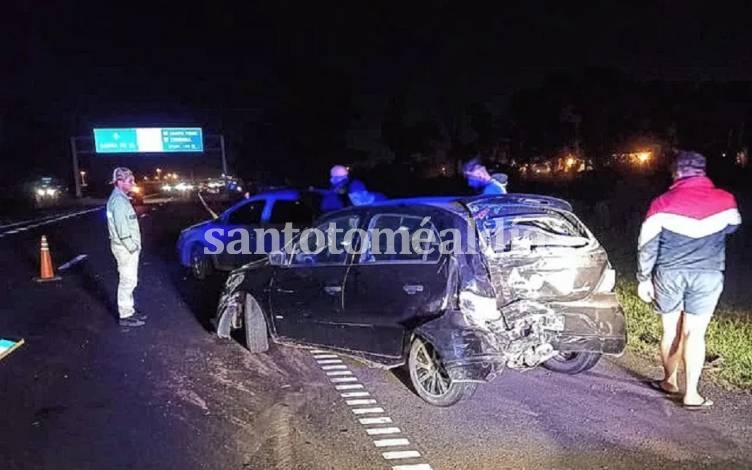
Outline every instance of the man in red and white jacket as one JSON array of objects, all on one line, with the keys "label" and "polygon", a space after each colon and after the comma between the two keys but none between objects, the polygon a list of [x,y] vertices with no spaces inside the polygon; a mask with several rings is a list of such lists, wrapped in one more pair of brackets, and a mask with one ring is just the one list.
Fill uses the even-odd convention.
[{"label": "man in red and white jacket", "polygon": [[705,333],[723,288],[725,261],[725,237],[737,229],[741,222],[735,199],[730,193],[717,188],[705,174],[706,162],[705,157],[695,152],[680,152],[677,158],[674,171],[674,183],[667,192],[653,200],[641,229],[638,245],[638,295],[644,301],[653,303],[662,320],[663,328],[661,351],[665,376],[662,381],[650,382],[653,387],[668,393],[679,393],[677,373],[680,360],[685,359],[686,387],[683,398],[684,406],[689,408],[708,407],[713,402],[701,396],[697,388],[705,358]]}]

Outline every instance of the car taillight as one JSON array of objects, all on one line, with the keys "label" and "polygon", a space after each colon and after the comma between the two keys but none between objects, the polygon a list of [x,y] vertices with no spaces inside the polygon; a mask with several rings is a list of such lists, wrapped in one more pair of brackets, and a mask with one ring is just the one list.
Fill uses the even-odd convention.
[{"label": "car taillight", "polygon": [[493,297],[482,296],[468,290],[462,290],[459,295],[459,301],[460,311],[472,318],[481,321],[494,321],[500,318],[501,314],[497,307],[497,300]]},{"label": "car taillight", "polygon": [[596,288],[596,292],[601,293],[610,293],[614,290],[616,282],[616,272],[609,263],[607,267],[604,271],[602,275],[598,285]]}]

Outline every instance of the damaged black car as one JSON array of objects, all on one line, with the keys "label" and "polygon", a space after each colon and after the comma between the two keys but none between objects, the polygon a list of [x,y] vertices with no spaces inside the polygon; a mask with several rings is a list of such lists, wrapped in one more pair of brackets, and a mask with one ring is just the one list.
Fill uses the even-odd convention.
[{"label": "damaged black car", "polygon": [[[406,367],[417,394],[431,405],[449,406],[472,394],[477,385],[498,376],[504,368],[529,369],[541,365],[555,371],[573,374],[593,368],[602,355],[621,355],[626,345],[626,320],[614,293],[615,273],[602,246],[564,200],[544,196],[512,194],[500,196],[467,198],[422,198],[390,201],[338,211],[322,217],[313,225],[323,231],[334,225],[337,229],[334,239],[323,241],[304,231],[283,250],[234,271],[227,280],[219,304],[215,323],[219,337],[230,338],[234,330],[243,332],[250,352],[264,352],[271,342],[332,349],[379,367]],[[383,232],[394,234],[392,251],[381,249]],[[326,248],[317,252],[303,247],[319,247],[326,242]]]}]

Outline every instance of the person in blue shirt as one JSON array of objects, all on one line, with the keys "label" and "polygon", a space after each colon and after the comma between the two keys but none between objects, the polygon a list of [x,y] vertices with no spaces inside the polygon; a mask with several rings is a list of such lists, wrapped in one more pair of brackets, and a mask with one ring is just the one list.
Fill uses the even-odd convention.
[{"label": "person in blue shirt", "polygon": [[463,167],[463,173],[467,180],[470,187],[478,191],[482,195],[494,195],[507,194],[507,188],[508,178],[506,174],[502,173],[496,173],[492,175],[488,172],[487,168],[482,164],[478,158],[474,158],[466,163]]}]

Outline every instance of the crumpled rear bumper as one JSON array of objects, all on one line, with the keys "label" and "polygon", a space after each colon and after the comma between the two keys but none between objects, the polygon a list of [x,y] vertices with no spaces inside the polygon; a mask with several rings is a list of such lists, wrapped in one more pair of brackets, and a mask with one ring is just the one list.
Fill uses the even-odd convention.
[{"label": "crumpled rear bumper", "polygon": [[[416,328],[415,332],[426,339],[437,349],[452,380],[459,381],[484,381],[493,373],[502,370],[506,362],[505,350],[506,342],[494,330],[502,327],[504,320],[499,320],[491,324],[480,324],[459,310],[449,310],[443,315]],[[623,353],[627,340],[625,317],[614,293],[594,294],[583,300],[574,302],[552,303],[539,304],[537,308],[550,310],[564,318],[564,331],[552,332],[554,337],[552,344],[555,350],[571,352],[592,352],[601,354],[616,355]]]}]

